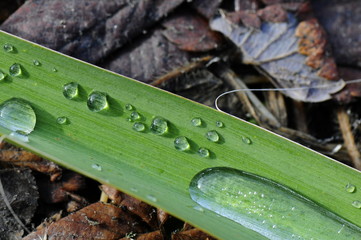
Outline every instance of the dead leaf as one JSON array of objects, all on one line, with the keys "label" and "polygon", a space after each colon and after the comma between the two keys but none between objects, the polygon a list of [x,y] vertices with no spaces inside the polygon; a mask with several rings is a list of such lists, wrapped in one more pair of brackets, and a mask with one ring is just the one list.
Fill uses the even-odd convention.
[{"label": "dead leaf", "polygon": [[186,231],[183,231],[176,233],[173,234],[171,239],[174,240],[216,240],[216,239],[198,229],[194,228]]}]

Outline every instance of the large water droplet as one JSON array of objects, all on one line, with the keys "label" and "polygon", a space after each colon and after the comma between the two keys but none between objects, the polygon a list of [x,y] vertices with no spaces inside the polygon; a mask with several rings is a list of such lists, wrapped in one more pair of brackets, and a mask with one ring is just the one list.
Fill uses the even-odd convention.
[{"label": "large water droplet", "polygon": [[97,91],[93,91],[89,96],[87,102],[88,109],[94,112],[99,112],[101,111],[109,108],[109,105],[107,99],[107,94],[103,92]]},{"label": "large water droplet", "polygon": [[352,202],[352,206],[359,209],[361,208],[361,201],[357,200],[356,200]]},{"label": "large water droplet", "polygon": [[345,190],[350,193],[352,193],[356,191],[356,186],[350,183],[349,183],[345,186]]},{"label": "large water droplet", "polygon": [[17,98],[13,98],[3,102],[0,106],[0,125],[14,132],[25,135],[29,134],[34,130],[36,122],[36,116],[34,111],[30,104],[26,101],[22,99]]},{"label": "large water droplet", "polygon": [[[207,169],[197,174],[191,181],[189,189],[191,197],[194,201],[204,208],[214,212],[257,232],[270,239],[290,239],[294,236],[301,236],[302,239],[310,239],[316,236],[321,236],[325,239],[361,239],[361,229],[342,219],[332,213],[286,187],[265,178],[249,173],[229,168],[224,168],[220,167],[216,168]],[[345,225],[341,233],[336,234],[343,225]],[[287,216],[287,221],[284,220],[283,216]]]},{"label": "large water droplet", "polygon": [[146,127],[145,126],[143,123],[140,122],[136,122],[134,123],[132,129],[133,127],[133,130],[140,132],[144,131]]},{"label": "large water droplet", "polygon": [[200,127],[202,125],[202,121],[201,118],[194,118],[191,120],[191,124],[196,127]]},{"label": "large water droplet", "polygon": [[150,128],[152,132],[158,135],[162,135],[168,132],[168,124],[167,120],[164,119],[160,117],[155,117],[152,121],[151,127]]},{"label": "large water droplet", "polygon": [[10,66],[9,70],[9,74],[12,76],[17,77],[24,75],[23,74],[22,66],[18,63],[14,63],[14,64]]},{"label": "large water droplet", "polygon": [[63,87],[63,94],[65,98],[69,99],[73,99],[77,97],[79,93],[78,94],[79,89],[78,91],[79,86],[78,83],[74,82],[72,82],[65,84]]},{"label": "large water droplet", "polygon": [[4,51],[10,53],[14,53],[15,51],[15,47],[11,44],[7,43],[6,42],[3,46]]},{"label": "large water droplet", "polygon": [[224,127],[224,123],[221,121],[216,121],[216,126],[220,128],[223,128]]},{"label": "large water droplet", "polygon": [[176,149],[181,151],[185,151],[190,149],[190,145],[187,138],[183,136],[178,136],[180,137],[175,138],[174,143],[174,145]]},{"label": "large water droplet", "polygon": [[203,147],[199,148],[197,152],[199,156],[204,157],[205,157],[205,158],[210,156],[210,151],[206,148]]},{"label": "large water droplet", "polygon": [[67,117],[63,116],[62,117],[58,117],[56,121],[57,121],[57,123],[61,125],[65,125],[69,123],[69,121]]},{"label": "large water droplet", "polygon": [[133,111],[130,115],[130,119],[134,121],[140,119],[141,118],[139,113],[135,111]]},{"label": "large water droplet", "polygon": [[218,133],[216,132],[218,131],[213,130],[206,133],[206,138],[210,141],[214,142],[218,142],[220,138]]}]

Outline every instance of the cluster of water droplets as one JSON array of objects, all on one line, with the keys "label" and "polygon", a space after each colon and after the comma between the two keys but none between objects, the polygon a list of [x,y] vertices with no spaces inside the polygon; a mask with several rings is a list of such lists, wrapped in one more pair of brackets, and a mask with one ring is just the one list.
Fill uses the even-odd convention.
[{"label": "cluster of water droplets", "polygon": [[[349,183],[347,183],[345,187],[346,192],[353,194],[354,193],[357,191],[357,187],[353,184]],[[361,209],[361,201],[359,200],[355,200],[351,202],[352,206],[358,209]]]}]

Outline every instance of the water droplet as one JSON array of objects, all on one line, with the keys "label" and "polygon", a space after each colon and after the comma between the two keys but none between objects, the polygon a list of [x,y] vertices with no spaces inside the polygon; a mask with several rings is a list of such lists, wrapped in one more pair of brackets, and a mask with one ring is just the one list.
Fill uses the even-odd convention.
[{"label": "water droplet", "polygon": [[125,107],[126,110],[130,111],[134,109],[134,107],[130,104],[126,104]]},{"label": "water droplet", "polygon": [[151,127],[150,128],[153,133],[158,135],[162,135],[168,132],[168,124],[167,120],[164,119],[160,117],[155,117],[152,121]]},{"label": "water droplet", "polygon": [[147,199],[153,202],[157,202],[158,201],[156,197],[150,194],[146,196]]},{"label": "water droplet", "polygon": [[6,42],[3,46],[4,51],[10,53],[16,52],[15,51],[15,47],[11,44],[7,43]]},{"label": "water droplet", "polygon": [[361,208],[361,201],[357,200],[356,200],[352,202],[352,206],[359,209]]},{"label": "water droplet", "polygon": [[55,72],[59,71],[56,69],[58,68],[53,67],[52,71]]},{"label": "water droplet", "polygon": [[25,135],[29,134],[34,130],[36,122],[36,117],[35,113],[33,109],[28,102],[22,99],[17,98],[13,98],[3,102],[0,106],[0,125],[14,132]]},{"label": "water droplet", "polygon": [[41,64],[38,60],[34,59],[36,60],[33,60],[33,65],[38,66],[42,65]]},{"label": "water droplet", "polygon": [[18,63],[14,63],[14,64],[10,66],[9,71],[10,75],[16,77],[22,76],[23,74],[22,66]]},{"label": "water droplet", "polygon": [[224,127],[224,123],[221,121],[216,121],[216,126],[220,128],[223,128]]},{"label": "water droplet", "polygon": [[0,81],[1,81],[5,80],[6,76],[6,74],[1,71],[0,72]]},{"label": "water droplet", "polygon": [[79,87],[78,83],[74,82],[72,82],[65,84],[63,87],[63,94],[65,98],[69,99],[73,99],[77,97],[78,95],[78,87]]},{"label": "water droplet", "polygon": [[130,116],[131,120],[134,120],[132,121],[137,120],[141,118],[139,113],[135,111],[131,113]]},{"label": "water droplet", "polygon": [[210,141],[214,142],[218,142],[219,140],[219,134],[214,130],[210,131],[206,133],[206,138]]},{"label": "water droplet", "polygon": [[345,188],[347,192],[351,193],[355,192],[356,188],[356,186],[350,183],[348,183],[345,187]]},{"label": "water droplet", "polygon": [[194,118],[191,120],[191,124],[196,127],[200,127],[202,125],[202,121],[201,118]]},{"label": "water droplet", "polygon": [[88,109],[94,112],[99,112],[105,109],[108,109],[109,107],[107,99],[107,94],[103,92],[97,91],[93,91],[89,96],[87,102]]},{"label": "water droplet", "polygon": [[144,131],[146,127],[145,126],[143,123],[139,122],[135,122],[133,125],[133,127],[132,127],[135,131],[140,132]]},{"label": "water droplet", "polygon": [[207,149],[203,147],[199,148],[197,152],[199,156],[204,157],[206,158],[210,156],[210,151]]},{"label": "water droplet", "polygon": [[242,137],[242,142],[249,145],[253,143],[252,142],[250,138],[243,136]]},{"label": "water droplet", "polygon": [[185,151],[190,149],[190,145],[187,138],[183,136],[178,136],[180,137],[175,138],[174,143],[174,145],[176,149],[181,151]]},{"label": "water droplet", "polygon": [[204,212],[204,210],[201,206],[197,205],[192,208],[200,212]]},{"label": "water droplet", "polygon": [[[240,224],[247,228],[257,232],[269,239],[290,239],[290,235],[301,236],[303,240],[322,235],[324,239],[335,239],[334,235],[341,227],[343,223],[345,226],[337,239],[361,239],[361,231],[345,220],[342,219],[308,199],[295,193],[294,191],[271,180],[258,176],[254,174],[230,168],[222,167],[217,167],[204,170],[197,174],[191,181],[189,188],[191,198],[199,205],[204,208]],[[247,194],[246,199],[242,197],[245,192]],[[285,222],[284,216],[287,217]]]},{"label": "water droplet", "polygon": [[91,167],[96,170],[98,171],[102,171],[102,167],[98,164],[92,164]]},{"label": "water droplet", "polygon": [[69,122],[67,117],[63,116],[62,117],[58,117],[56,121],[57,123],[61,125],[65,125],[69,123],[67,122]]}]

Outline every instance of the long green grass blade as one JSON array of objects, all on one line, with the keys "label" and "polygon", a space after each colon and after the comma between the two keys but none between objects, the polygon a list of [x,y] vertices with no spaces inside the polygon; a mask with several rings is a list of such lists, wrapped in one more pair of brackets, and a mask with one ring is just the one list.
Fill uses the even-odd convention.
[{"label": "long green grass blade", "polygon": [[[3,51],[0,55],[0,70],[5,73],[9,73],[9,67],[15,63],[21,64],[25,73],[24,77],[7,76],[5,81],[0,82],[0,102],[16,97],[27,100],[33,107],[37,116],[37,121],[34,132],[29,135],[29,142],[25,143],[9,136],[8,140],[60,164],[97,180],[114,186],[153,205],[157,206],[182,219],[189,222],[222,239],[265,239],[262,236],[234,222],[207,210],[201,211],[195,210],[196,203],[191,200],[188,190],[191,179],[199,172],[209,167],[229,167],[253,173],[273,180],[287,186],[349,221],[361,227],[361,210],[352,206],[353,200],[361,200],[361,190],[351,194],[344,190],[349,182],[361,188],[361,176],[359,172],[317,153],[267,131],[223,113],[166,92],[68,57],[34,44],[1,32],[0,37],[0,47],[9,42],[16,48],[16,52],[10,53]],[[87,97],[94,89],[108,94],[109,110],[105,112],[91,112],[87,106]],[[169,131],[164,137],[151,133],[150,127],[153,116],[159,116],[169,121]],[[137,132],[132,129],[133,123],[127,120],[132,112],[124,108],[128,103],[134,106],[146,128],[144,132]],[[76,100],[65,99],[62,92],[63,86],[70,82],[78,82],[80,97]],[[174,139],[179,136],[185,136],[190,140],[191,150],[182,152],[174,148]],[[222,136],[218,144],[207,140],[205,134],[211,130],[215,130]],[[196,152],[199,146],[211,150],[210,158],[200,157]],[[204,123],[202,127],[192,126],[191,119],[195,117],[200,117]],[[68,116],[69,124],[59,125],[56,119],[61,116]],[[215,121],[222,121],[225,127],[219,128],[215,126]],[[0,127],[1,134],[10,134],[10,130]],[[39,61],[41,65],[35,66],[33,60]]]}]

